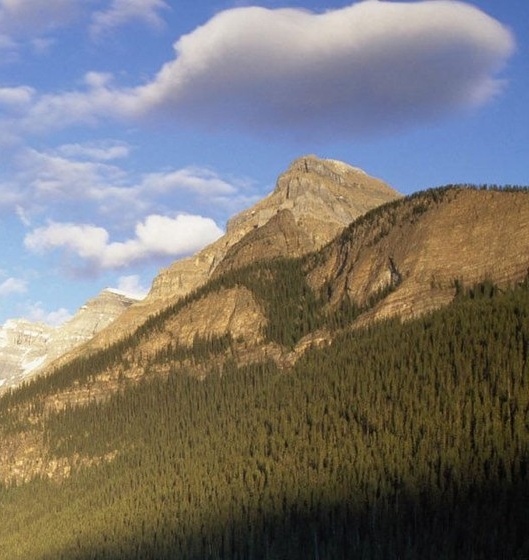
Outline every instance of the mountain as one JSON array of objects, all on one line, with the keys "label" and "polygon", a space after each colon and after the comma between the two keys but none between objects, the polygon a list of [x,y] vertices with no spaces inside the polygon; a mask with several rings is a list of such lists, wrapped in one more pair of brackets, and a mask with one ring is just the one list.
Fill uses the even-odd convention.
[{"label": "mountain", "polygon": [[225,235],[193,256],[176,261],[154,279],[149,293],[145,299],[131,306],[113,322],[110,328],[104,329],[88,341],[86,345],[63,357],[53,365],[63,364],[83,352],[97,350],[132,334],[146,319],[205,284],[208,279],[229,269],[238,268],[251,263],[280,256],[299,257],[322,247],[331,240],[349,224],[364,213],[384,203],[401,198],[400,194],[381,180],[370,176],[361,169],[336,160],[323,159],[310,155],[295,160],[284,173],[279,176],[274,191],[250,208],[233,217],[228,221]]},{"label": "mountain", "polygon": [[352,224],[346,231],[321,252],[308,274],[311,287],[317,291],[325,288],[330,295],[329,305],[337,305],[345,298],[351,298],[361,306],[382,290],[390,288],[391,292],[376,305],[357,320],[359,324],[394,316],[407,319],[424,314],[450,302],[454,297],[457,288],[488,280],[502,286],[510,285],[523,280],[529,271],[529,199],[525,190],[484,189],[453,187],[422,192],[372,211]]},{"label": "mountain", "polygon": [[[356,328],[395,316],[404,319],[417,317],[450,303],[462,287],[488,281],[502,287],[522,282],[529,270],[529,198],[526,192],[453,187],[427,191],[408,197],[396,199],[361,216],[321,249],[293,260],[282,257],[280,249],[264,260],[247,261],[239,255],[262,254],[261,248],[271,238],[284,239],[284,231],[289,231],[290,246],[294,245],[299,230],[284,210],[274,214],[260,229],[264,231],[255,239],[258,230],[252,229],[228,250],[208,282],[183,297],[165,300],[165,307],[158,307],[156,314],[138,316],[137,330],[121,338],[120,349],[126,357],[127,368],[110,366],[91,389],[102,395],[115,390],[118,374],[131,380],[158,373],[166,373],[175,363],[160,357],[177,353],[178,348],[186,355],[201,342],[230,337],[229,349],[216,358],[219,362],[236,357],[238,363],[245,364],[262,360],[264,355],[282,367],[292,365],[310,345],[326,343],[334,338],[333,331],[346,326]],[[53,365],[57,367],[95,355],[108,339],[104,330],[87,345]],[[204,375],[211,364],[210,356],[202,362],[195,358],[192,369],[195,375]],[[77,390],[69,389],[63,399],[74,403],[78,397]],[[126,312],[111,326],[112,334],[120,333],[116,326],[128,316]],[[143,308],[135,305],[128,313]]]},{"label": "mountain", "polygon": [[[443,187],[392,199],[365,212],[323,242],[287,202],[295,192],[293,178],[306,169],[300,159],[300,169],[272,192],[287,205],[266,215],[267,199],[231,222],[223,244],[199,254],[210,268],[195,277],[174,265],[160,275],[147,301],[132,305],[112,325],[113,337],[104,331],[20,387],[0,397],[0,499],[4,519],[0,527],[0,542],[6,558],[85,560],[92,558],[125,559],[279,558],[331,560],[337,558],[526,558],[529,552],[527,529],[529,494],[529,391],[529,188]],[[341,169],[338,163],[325,161],[326,174]],[[296,206],[314,207],[311,196]],[[264,221],[253,223],[260,210]]]},{"label": "mountain", "polygon": [[[305,156],[294,161],[285,173],[279,177],[273,192],[250,208],[228,220],[226,235],[192,257],[176,262],[155,279],[147,301],[185,295],[206,281],[222,262],[222,269],[280,256],[298,257],[322,247],[355,219],[369,210],[401,196],[381,180],[368,176],[363,170],[335,160],[321,159],[314,156]],[[255,248],[248,252],[247,247]]]},{"label": "mountain", "polygon": [[136,300],[112,290],[107,289],[81,307],[72,318],[59,327],[54,327],[41,323],[36,323],[25,320],[8,320],[0,329],[0,385],[3,389],[14,386],[36,374],[52,361],[92,338],[95,334],[109,325]]},{"label": "mountain", "polygon": [[8,320],[0,329],[0,386],[7,387],[14,385],[26,375],[44,363],[48,354],[48,343],[54,331],[54,327],[41,323],[36,323],[25,320]]}]

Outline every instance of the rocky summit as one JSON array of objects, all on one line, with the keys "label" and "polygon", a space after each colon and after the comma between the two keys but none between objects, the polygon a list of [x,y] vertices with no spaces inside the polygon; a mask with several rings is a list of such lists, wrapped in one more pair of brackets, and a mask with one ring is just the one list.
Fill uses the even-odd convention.
[{"label": "rocky summit", "polygon": [[370,176],[362,170],[339,161],[311,156],[305,156],[294,161],[285,173],[279,177],[273,192],[250,208],[228,220],[226,234],[218,240],[190,258],[177,261],[155,278],[150,292],[145,303],[184,295],[205,282],[214,272],[278,256],[297,257],[320,248],[336,236],[342,229],[368,210],[400,197],[399,193],[382,181]]},{"label": "rocky summit", "polygon": [[310,155],[295,160],[284,173],[280,175],[273,191],[255,205],[231,218],[228,222],[225,235],[194,255],[177,261],[159,273],[153,282],[148,296],[143,300],[129,307],[112,323],[112,327],[97,333],[87,344],[64,357],[65,361],[77,354],[77,350],[92,351],[106,346],[130,334],[149,317],[201,286],[211,277],[246,264],[279,256],[298,257],[319,249],[329,242],[354,220],[366,212],[387,202],[399,199],[401,195],[383,181],[369,175],[361,169],[333,159],[323,159]]}]

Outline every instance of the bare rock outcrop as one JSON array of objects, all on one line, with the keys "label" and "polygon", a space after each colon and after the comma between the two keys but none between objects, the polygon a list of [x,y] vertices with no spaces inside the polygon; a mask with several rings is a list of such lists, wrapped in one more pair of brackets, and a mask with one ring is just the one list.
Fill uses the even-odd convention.
[{"label": "bare rock outcrop", "polygon": [[[268,245],[273,245],[272,241],[279,241],[280,247],[273,247],[274,256],[299,256],[318,249],[328,242],[357,217],[377,206],[400,197],[399,193],[380,180],[370,176],[360,169],[339,161],[319,158],[315,156],[305,156],[294,161],[285,173],[279,177],[274,191],[250,208],[241,212],[228,221],[225,235],[195,255],[175,262],[156,277],[145,303],[158,299],[181,297],[204,283],[224,260],[231,248],[238,243],[249,244],[258,242],[261,247],[269,240]],[[286,220],[276,219],[278,213],[284,218],[286,209],[292,218],[288,233],[279,231],[273,236],[276,226],[280,231]],[[253,262],[258,253],[255,251],[244,258],[238,253],[237,266]]]},{"label": "bare rock outcrop", "polygon": [[9,320],[0,329],[0,387],[5,388],[16,385],[42,370],[47,364],[94,337],[94,335],[109,325],[136,300],[112,290],[104,290],[100,294],[83,305],[71,319],[59,327],[54,327],[41,323],[35,323],[25,320]]},{"label": "bare rock outcrop", "polygon": [[436,200],[427,192],[403,202],[358,222],[327,248],[326,257],[311,273],[310,280],[313,287],[319,290],[325,283],[332,294],[331,303],[341,301],[346,295],[360,304],[381,290],[392,286],[393,290],[378,304],[359,320],[358,324],[395,316],[406,319],[418,316],[449,303],[454,297],[457,284],[471,286],[476,283],[489,280],[500,286],[522,281],[529,272],[529,195],[525,192],[453,188],[434,195]]},{"label": "bare rock outcrop", "polygon": [[[360,169],[336,160],[323,159],[310,155],[295,160],[284,174],[279,177],[274,191],[250,208],[228,220],[226,234],[193,256],[179,260],[160,272],[154,280],[148,296],[131,307],[112,323],[112,328],[100,331],[82,350],[93,351],[112,343],[130,334],[149,317],[201,286],[214,274],[264,258],[279,256],[297,257],[318,249],[330,241],[355,219],[367,211],[389,201],[401,198],[400,194],[381,180],[372,177]],[[66,355],[58,364],[68,360],[70,356]]]}]

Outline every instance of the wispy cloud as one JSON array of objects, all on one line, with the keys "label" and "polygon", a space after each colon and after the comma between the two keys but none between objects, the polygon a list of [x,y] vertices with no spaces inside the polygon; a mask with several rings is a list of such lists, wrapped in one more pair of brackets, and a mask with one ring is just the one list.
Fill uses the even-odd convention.
[{"label": "wispy cloud", "polygon": [[24,293],[28,290],[28,285],[27,281],[22,279],[10,277],[0,283],[0,297],[4,297],[13,294],[19,294]]},{"label": "wispy cloud", "polygon": [[212,202],[219,209],[225,208],[228,213],[242,208],[255,199],[254,186],[247,179],[234,177],[225,178],[215,171],[206,167],[191,166],[177,169],[171,168],[141,173],[133,172],[127,168],[128,159],[135,148],[124,142],[107,139],[96,142],[63,144],[55,148],[42,151],[31,148],[22,148],[13,159],[15,169],[3,179],[0,173],[0,207],[16,211],[27,223],[42,215],[58,220],[68,211],[81,220],[92,220],[97,216],[103,216],[124,227],[150,213],[160,213],[174,209],[175,203],[193,202],[195,206],[205,212],[210,211]]},{"label": "wispy cloud", "polygon": [[83,144],[77,143],[60,145],[56,152],[67,158],[77,158],[86,160],[109,161],[125,158],[129,156],[131,151],[131,146],[121,141],[104,140],[100,141]]},{"label": "wispy cloud", "polygon": [[428,0],[421,2],[363,1],[342,9],[318,13],[295,9],[236,8],[222,12],[175,43],[175,58],[165,64],[150,82],[131,88],[118,87],[108,75],[101,81],[86,77],[87,88],[39,96],[18,124],[27,130],[46,130],[78,123],[94,123],[103,118],[130,120],[156,117],[212,127],[234,126],[259,134],[277,131],[292,134],[359,136],[434,119],[484,104],[500,92],[505,84],[496,76],[515,49],[515,39],[507,28],[472,5],[453,0]]},{"label": "wispy cloud", "polygon": [[46,33],[66,25],[79,15],[84,4],[83,0],[0,0],[0,34],[9,37],[28,37],[32,38],[38,35]]},{"label": "wispy cloud", "polygon": [[0,0],[0,52],[15,51],[27,42],[38,53],[47,52],[55,41],[50,37],[56,30],[67,27],[74,22],[85,21],[87,30],[92,38],[97,38],[106,33],[133,22],[141,23],[153,27],[163,26],[162,11],[168,9],[168,4],[163,0],[92,0],[88,2],[84,0]]},{"label": "wispy cloud", "polygon": [[168,4],[162,0],[113,0],[106,9],[95,12],[92,16],[92,21],[90,27],[90,32],[95,38],[116,28],[124,25],[132,21],[139,21],[155,27],[159,27],[163,25],[163,20],[159,13],[168,8]]},{"label": "wispy cloud", "polygon": [[18,87],[4,87],[0,88],[0,106],[14,108],[28,106],[35,94],[35,90],[33,88],[26,86],[20,86]]},{"label": "wispy cloud", "polygon": [[78,266],[78,259],[89,264],[94,272],[105,269],[116,269],[126,267],[132,264],[167,257],[179,257],[193,253],[220,237],[224,233],[212,219],[200,216],[180,214],[173,217],[152,215],[136,225],[134,237],[125,241],[110,241],[110,235],[106,229],[87,224],[54,223],[35,229],[25,237],[25,246],[30,250],[37,253],[45,253],[58,248],[64,250],[73,257],[71,264],[72,268]]},{"label": "wispy cloud", "polygon": [[35,303],[26,303],[23,310],[23,317],[32,322],[44,323],[54,327],[60,326],[73,317],[72,315],[66,308],[62,308],[52,311],[47,311],[41,302],[37,302]]}]

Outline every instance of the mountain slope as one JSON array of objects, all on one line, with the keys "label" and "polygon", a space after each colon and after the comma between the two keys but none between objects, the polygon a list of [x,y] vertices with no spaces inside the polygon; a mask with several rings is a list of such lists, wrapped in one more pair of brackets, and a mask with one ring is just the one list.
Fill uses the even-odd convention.
[{"label": "mountain slope", "polygon": [[368,558],[525,558],[529,552],[526,524],[529,513],[529,432],[527,428],[529,363],[529,191],[451,187],[431,190],[391,202],[364,214],[320,250],[290,259],[272,248],[266,259],[247,263],[254,253],[261,255],[269,241],[302,244],[306,239],[289,208],[272,215],[257,238],[253,227],[232,245],[207,282],[146,318],[134,332],[103,349],[77,354],[70,362],[0,398],[0,479],[16,486],[0,487],[0,503],[7,519],[0,527],[0,542],[9,558],[85,560],[96,557],[141,560],[223,558]]},{"label": "mountain slope", "polygon": [[67,352],[89,340],[98,332],[110,324],[133,303],[138,301],[110,290],[105,290],[96,297],[90,300],[68,321],[61,326],[55,328],[45,324],[32,322],[24,320],[10,320],[0,328],[0,386],[4,388],[14,386],[36,374],[52,361]]},{"label": "mountain slope", "polygon": [[[378,319],[397,316],[403,320],[424,314],[452,301],[461,287],[488,281],[504,287],[525,280],[529,266],[529,195],[527,191],[512,192],[455,187],[424,192],[377,208],[355,221],[337,238],[319,251],[298,259],[285,259],[272,252],[269,259],[235,267],[240,252],[260,252],[261,243],[266,243],[268,226],[272,224],[273,239],[278,239],[293,220],[286,210],[276,214],[253,245],[242,240],[226,253],[227,264],[222,262],[209,282],[150,318],[119,347],[127,363],[125,368],[119,365],[122,355],[118,355],[115,365],[108,363],[94,383],[102,394],[113,389],[118,374],[130,379],[167,372],[178,363],[178,356],[203,344],[206,357],[202,364],[195,355],[191,370],[197,375],[203,375],[214,357],[218,364],[232,358],[243,364],[261,361],[264,355],[282,367],[293,363],[311,344],[324,344],[332,339],[336,330],[369,324]],[[216,353],[208,350],[208,340],[228,337],[230,342]],[[68,389],[68,400],[75,401],[77,392]],[[252,241],[251,230],[244,239]],[[89,360],[89,353],[79,359]]]},{"label": "mountain slope", "polygon": [[[369,210],[389,201],[397,199],[402,196],[382,181],[372,177],[361,170],[339,161],[319,158],[315,156],[305,156],[294,161],[285,173],[279,177],[274,191],[250,208],[228,220],[226,234],[193,256],[176,261],[155,278],[148,296],[128,309],[108,328],[99,333],[82,348],[83,352],[96,350],[131,335],[145,320],[206,283],[208,279],[225,271],[274,257],[298,257],[320,248],[331,240],[356,218]],[[62,364],[78,355],[77,351],[62,357],[56,365]]]},{"label": "mountain slope", "polygon": [[[527,524],[529,497],[529,438],[525,416],[529,406],[527,344],[529,340],[528,282],[503,292],[493,288],[462,294],[451,304],[421,320],[384,322],[374,328],[341,334],[328,348],[310,350],[286,375],[269,362],[241,369],[230,363],[199,381],[176,370],[166,378],[158,377],[137,386],[125,386],[113,399],[48,415],[42,426],[49,449],[47,457],[62,474],[60,484],[43,479],[0,491],[3,521],[0,527],[1,550],[9,560],[85,560],[97,558],[137,560],[271,558],[334,560],[338,558],[395,559],[526,558],[529,551]],[[0,424],[5,431],[8,419],[4,398]],[[29,432],[18,427],[19,437]]]},{"label": "mountain slope", "polygon": [[[199,377],[204,376],[213,363],[219,367],[231,360],[243,365],[270,359],[281,367],[290,367],[313,344],[328,344],[340,330],[369,324],[378,319],[394,316],[404,319],[423,314],[451,302],[462,286],[487,281],[504,287],[524,280],[529,266],[529,194],[523,190],[514,192],[455,187],[428,191],[379,207],[355,221],[337,238],[319,251],[298,259],[274,258],[238,268],[229,266],[223,274],[214,275],[206,284],[146,319],[136,331],[104,350],[86,346],[62,365],[55,363],[56,395],[47,400],[47,406],[58,409],[93,398],[102,399],[119,389],[119,379],[133,382],[182,368]],[[279,212],[274,219],[283,220]],[[42,391],[48,380],[43,380]]]},{"label": "mountain slope", "polygon": [[458,284],[471,285],[488,279],[501,285],[521,281],[529,271],[529,195],[526,190],[511,190],[460,188],[446,188],[423,192],[372,212],[353,224],[317,258],[318,263],[310,272],[310,282],[315,291],[326,287],[330,294],[330,304],[338,303],[348,296],[360,304],[383,287],[393,286],[395,290],[362,318],[363,322],[397,315],[402,318],[417,316],[447,303],[453,298]]}]

